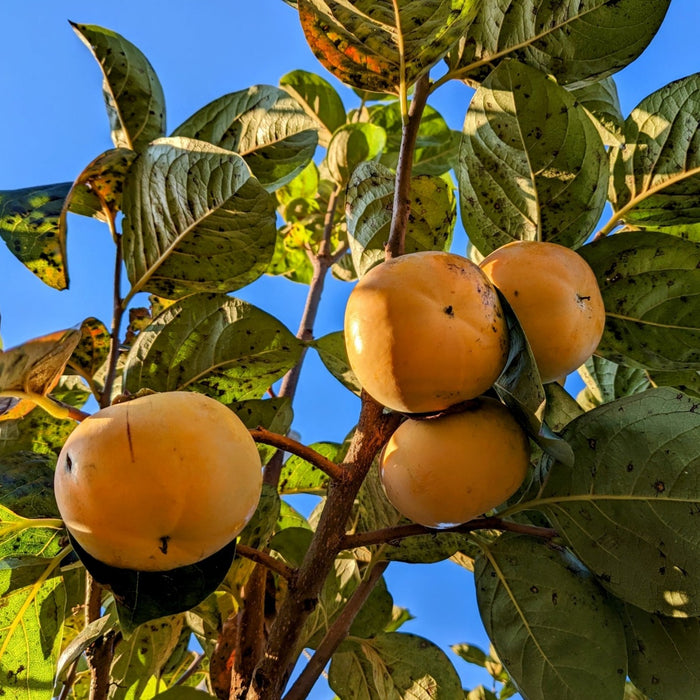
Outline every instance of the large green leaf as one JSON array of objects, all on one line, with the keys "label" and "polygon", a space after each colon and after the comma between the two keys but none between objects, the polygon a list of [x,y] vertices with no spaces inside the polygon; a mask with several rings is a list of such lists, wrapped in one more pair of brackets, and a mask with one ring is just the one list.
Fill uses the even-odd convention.
[{"label": "large green leaf", "polygon": [[612,76],[571,91],[573,96],[583,106],[593,119],[605,145],[620,146],[623,141],[624,122],[616,84]]},{"label": "large green leaf", "polygon": [[206,393],[226,403],[261,397],[271,385],[298,362],[303,346],[277,319],[244,301],[219,294],[201,294],[188,297],[172,305],[155,318],[151,327],[139,335],[127,358],[124,373],[124,389],[133,393],[142,388],[164,391],[188,389]]},{"label": "large green leaf", "polygon": [[477,559],[475,570],[477,599],[482,620],[502,662],[527,700],[620,700],[625,683],[627,659],[622,621],[604,591],[573,557],[533,538],[517,535],[504,535],[490,545],[484,545],[484,555]]},{"label": "large green leaf", "polygon": [[645,372],[637,368],[626,367],[597,356],[592,356],[578,371],[587,386],[585,395],[591,405],[586,408],[610,402],[618,398],[642,392],[652,387]]},{"label": "large green leaf", "polygon": [[456,50],[450,53],[449,64],[454,75],[468,80],[481,80],[499,59],[514,57],[556,77],[561,84],[578,84],[609,75],[632,62],[647,46],[657,31],[670,4],[670,0],[647,0],[643,3],[633,0],[579,0],[563,2],[552,2],[548,0],[489,0],[480,4],[480,11]]},{"label": "large green leaf", "polygon": [[153,140],[165,135],[165,102],[162,88],[157,76],[151,65],[139,49],[117,33],[98,26],[71,23],[78,36],[89,49],[101,67],[103,75],[103,90],[112,133],[112,139],[116,147],[141,151]]},{"label": "large green leaf", "polygon": [[675,370],[700,369],[700,244],[662,233],[637,231],[621,233],[598,240],[579,249],[596,274],[606,308],[606,323],[603,337],[596,352],[608,359],[631,366],[655,370]]},{"label": "large green leaf", "polygon": [[251,175],[250,170],[240,156],[208,143],[185,138],[160,139],[149,146],[136,161],[124,195],[123,208],[125,217],[123,239],[124,258],[133,294],[139,291],[149,291],[170,299],[198,291],[232,291],[248,284],[264,273],[273,255],[276,234],[275,201]]},{"label": "large green leaf", "polygon": [[410,634],[393,632],[379,634],[372,638],[360,641],[355,640],[344,643],[332,658],[329,674],[329,685],[344,700],[454,700],[463,696],[460,679],[448,658],[441,649],[426,639]]},{"label": "large green leaf", "polygon": [[269,192],[291,181],[312,160],[318,140],[317,123],[290,94],[276,87],[267,85],[257,85],[241,91],[225,95],[200,109],[176,129],[172,135],[202,140],[236,153],[243,157],[255,176]]},{"label": "large green leaf", "polygon": [[474,96],[466,116],[457,170],[462,219],[469,238],[483,255],[513,240],[545,240],[571,247],[581,245],[592,231],[605,206],[608,177],[608,161],[601,138],[589,117],[571,94],[538,70],[514,61],[504,61],[484,82]]},{"label": "large green leaf", "polygon": [[345,108],[341,99],[334,87],[326,80],[320,76],[303,70],[295,70],[285,75],[280,78],[280,87],[294,97],[307,113],[315,119],[320,127],[319,134],[319,141],[322,146],[327,146],[333,133],[346,122]]},{"label": "large green leaf", "polygon": [[559,462],[552,464],[540,494],[523,507],[543,510],[581,559],[616,596],[648,611],[674,616],[700,615],[700,532],[696,523],[700,508],[700,415],[695,401],[671,388],[651,390],[602,405],[570,423],[563,434],[575,453],[576,463],[572,468]]},{"label": "large green leaf", "polygon": [[700,695],[700,618],[677,619],[649,613],[628,605],[623,609],[629,656],[629,676],[636,686],[656,700],[686,700]]},{"label": "large green leaf", "polygon": [[613,165],[612,200],[615,212],[612,222],[620,221],[637,226],[668,228],[670,232],[700,241],[700,230],[697,226],[700,215],[700,151],[697,146],[700,132],[697,116],[700,111],[700,74],[695,74],[665,86],[643,100],[632,112],[625,122],[624,135],[624,147],[614,149],[611,156]]},{"label": "large green leaf", "polygon": [[361,0],[299,0],[298,6],[302,27],[312,51],[324,66],[340,80],[357,88],[380,93],[398,93],[400,84],[409,86],[439,61],[466,30],[476,11],[477,2],[472,0]]},{"label": "large green leaf", "polygon": [[[348,185],[346,211],[350,248],[354,266],[360,276],[385,259],[384,246],[388,238],[391,224],[395,182],[394,174],[387,168],[377,163],[364,163],[355,170]],[[456,218],[456,202],[452,186],[444,178],[424,175],[412,178],[409,196],[411,211],[405,237],[405,249],[407,253],[426,250],[449,250]]]},{"label": "large green leaf", "polygon": [[651,382],[655,386],[671,386],[676,388],[690,396],[700,398],[700,371],[688,370],[689,371],[648,372]]},{"label": "large green leaf", "polygon": [[328,146],[327,159],[328,170],[334,181],[340,185],[346,185],[354,170],[365,161],[372,161],[378,158],[386,145],[386,135],[384,129],[376,124],[366,123],[351,123],[342,126],[334,133]]},{"label": "large green leaf", "polygon": [[16,190],[0,191],[0,235],[12,253],[32,272],[48,285],[59,290],[66,289],[69,283],[66,259],[66,231],[60,216],[67,197],[71,189],[72,183],[60,183],[52,185],[24,188]]},{"label": "large green leaf", "polygon": [[22,451],[47,455],[56,458],[67,438],[77,425],[74,421],[54,418],[41,409],[37,409],[25,416],[20,418],[0,421],[0,458]]},{"label": "large green leaf", "polygon": [[[65,590],[61,577],[52,577],[33,586],[16,590],[2,598],[0,606],[0,676],[2,683],[0,690],[11,700],[45,700],[51,697],[54,684],[54,673],[59,653],[64,616]],[[44,570],[54,565],[44,562]]]}]

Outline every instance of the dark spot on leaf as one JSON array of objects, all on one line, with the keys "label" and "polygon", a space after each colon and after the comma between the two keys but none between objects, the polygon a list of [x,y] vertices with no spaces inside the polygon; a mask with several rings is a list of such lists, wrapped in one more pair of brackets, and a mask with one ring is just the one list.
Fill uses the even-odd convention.
[{"label": "dark spot on leaf", "polygon": [[533,585],[530,589],[531,592],[535,594],[539,592],[539,590],[537,586]]},{"label": "dark spot on leaf", "polygon": [[665,485],[663,481],[659,480],[658,480],[654,483],[654,487],[657,492],[662,493],[665,491]]}]

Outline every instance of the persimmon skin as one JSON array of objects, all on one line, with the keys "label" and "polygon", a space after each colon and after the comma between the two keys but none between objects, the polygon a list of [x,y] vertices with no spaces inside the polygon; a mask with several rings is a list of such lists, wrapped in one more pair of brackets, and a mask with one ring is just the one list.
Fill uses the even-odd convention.
[{"label": "persimmon skin", "polygon": [[479,398],[468,411],[426,420],[407,420],[396,430],[383,450],[380,460],[380,476],[388,499],[404,516],[427,527],[440,528],[464,523],[505,502],[522,484],[529,469],[529,442],[526,434],[504,405],[491,398]]},{"label": "persimmon skin", "polygon": [[85,551],[104,564],[139,571],[164,571],[195,563],[217,552],[236,537],[251,517],[258,503],[262,486],[261,461],[255,444],[247,428],[232,411],[213,399],[193,392],[167,392],[149,395],[102,409],[83,421],[68,438],[60,453],[56,468],[54,485],[59,510],[69,531]]},{"label": "persimmon skin", "polygon": [[480,267],[507,299],[518,318],[531,346],[543,382],[548,383],[564,377],[578,368],[594,353],[602,337],[605,323],[605,308],[595,274],[586,261],[575,251],[555,243],[532,241],[516,241],[502,246],[484,259]]},{"label": "persimmon skin", "polygon": [[369,271],[358,283],[350,295],[345,312],[345,339],[349,362],[364,389],[378,402],[391,409],[408,413],[427,413],[439,411],[482,394],[494,383],[505,365],[508,351],[507,329],[501,305],[494,287],[476,265],[464,257],[444,252],[419,252],[401,256],[383,263]]}]

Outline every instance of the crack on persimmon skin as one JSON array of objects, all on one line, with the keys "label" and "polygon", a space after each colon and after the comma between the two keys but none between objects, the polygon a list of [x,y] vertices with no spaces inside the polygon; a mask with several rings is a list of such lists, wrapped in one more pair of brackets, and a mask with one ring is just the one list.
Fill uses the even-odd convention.
[{"label": "crack on persimmon skin", "polygon": [[160,538],[161,546],[160,544],[159,549],[163,554],[167,554],[168,548],[168,544],[171,538],[171,536],[164,536]]},{"label": "crack on persimmon skin", "polygon": [[72,469],[73,463],[71,458],[70,455],[66,455],[65,468],[67,472],[72,472]]},{"label": "crack on persimmon skin", "polygon": [[127,437],[131,459],[132,463],[135,462],[135,456],[133,447],[131,429],[130,425],[128,409],[127,408],[126,417],[126,429]]}]

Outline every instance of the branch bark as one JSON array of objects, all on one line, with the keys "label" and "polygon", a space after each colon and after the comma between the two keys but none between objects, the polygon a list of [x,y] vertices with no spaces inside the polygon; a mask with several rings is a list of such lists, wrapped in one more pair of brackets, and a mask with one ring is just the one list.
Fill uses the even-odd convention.
[{"label": "branch bark", "polygon": [[271,571],[278,574],[288,580],[292,578],[295,573],[293,569],[282,562],[272,557],[268,553],[242,544],[237,544],[236,553],[241,556],[262,565]]}]

